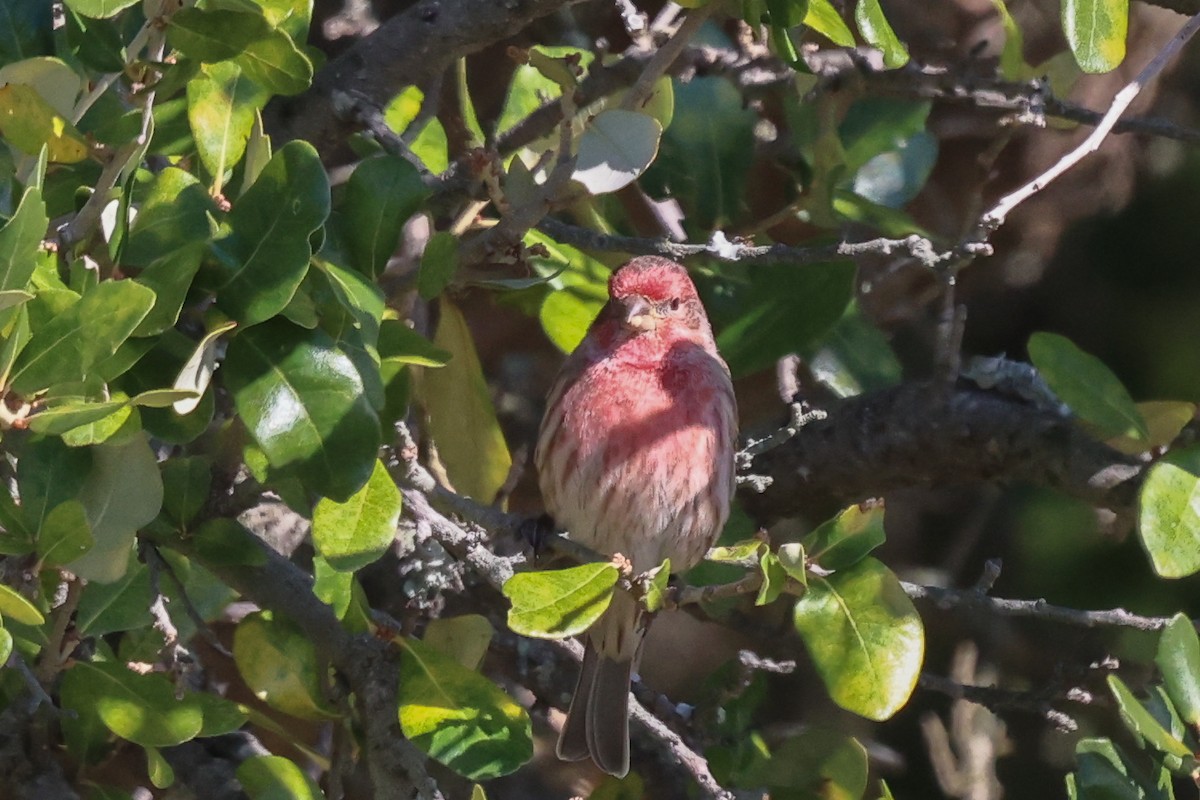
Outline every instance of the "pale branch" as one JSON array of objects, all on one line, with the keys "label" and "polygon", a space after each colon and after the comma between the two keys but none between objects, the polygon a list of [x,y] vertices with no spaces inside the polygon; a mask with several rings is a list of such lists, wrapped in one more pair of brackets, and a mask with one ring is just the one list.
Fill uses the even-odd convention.
[{"label": "pale branch", "polygon": [[268,132],[277,144],[294,139],[306,139],[325,155],[331,154],[350,126],[336,113],[334,92],[357,92],[381,108],[405,86],[426,84],[447,69],[455,60],[515,34],[532,21],[557,11],[576,0],[418,0],[320,69],[307,92],[291,98],[277,98],[267,107],[263,118]]},{"label": "pale branch", "polygon": [[194,539],[150,531],[141,532],[156,545],[178,551],[206,568],[227,585],[255,603],[293,621],[314,646],[319,660],[330,664],[342,674],[361,705],[365,758],[376,796],[428,800],[441,800],[442,795],[425,769],[425,756],[400,733],[397,716],[397,654],[384,642],[367,635],[353,635],[344,628],[331,608],[313,594],[311,576],[247,532],[245,546],[254,548],[261,556],[254,564],[226,562],[196,548]]},{"label": "pale branch", "polygon": [[632,255],[661,255],[678,261],[700,254],[720,261],[765,264],[781,263],[799,266],[836,260],[902,253],[930,268],[959,257],[991,254],[990,246],[978,243],[967,243],[962,250],[939,251],[928,239],[915,235],[899,239],[879,238],[857,242],[843,242],[812,246],[792,246],[783,244],[755,245],[728,240],[719,230],[706,244],[673,242],[669,240],[605,234],[548,217],[539,222],[538,229],[559,242],[584,249],[628,253]]},{"label": "pale branch", "polygon": [[1100,122],[1086,139],[1060,159],[1048,169],[1018,189],[1002,197],[980,220],[980,227],[985,237],[1003,225],[1009,213],[1022,203],[1040,191],[1088,155],[1096,151],[1113,127],[1136,97],[1165,67],[1200,28],[1200,12],[1187,21],[1171,39],[1139,73],[1135,78],[1118,92]]},{"label": "pale branch", "polygon": [[1146,465],[1093,439],[1069,418],[1020,398],[964,386],[949,391],[931,384],[909,383],[845,400],[827,411],[828,417],[805,425],[780,446],[755,456],[748,472],[770,479],[755,489],[741,488],[742,505],[761,524],[826,508],[839,508],[900,489],[978,483],[1021,483],[1049,487],[1115,512],[1119,518],[1132,519]]},{"label": "pale branch", "polygon": [[622,102],[622,107],[628,110],[640,110],[653,94],[655,83],[662,78],[684,49],[708,19],[721,4],[720,0],[712,0],[704,5],[690,9],[683,21],[673,36],[658,48],[625,96]]},{"label": "pale branch", "polygon": [[901,582],[903,589],[911,598],[928,601],[940,609],[980,609],[999,616],[1026,617],[1086,628],[1109,627],[1121,627],[1144,631],[1158,631],[1166,627],[1171,620],[1165,617],[1150,617],[1134,614],[1122,608],[1088,611],[1053,605],[1043,599],[1023,600],[996,598],[974,589],[963,590]]}]

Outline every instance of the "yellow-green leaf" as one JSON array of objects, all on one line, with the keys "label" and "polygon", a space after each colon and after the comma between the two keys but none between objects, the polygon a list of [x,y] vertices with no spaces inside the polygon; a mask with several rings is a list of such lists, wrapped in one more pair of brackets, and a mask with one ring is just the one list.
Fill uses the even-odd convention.
[{"label": "yellow-green leaf", "polygon": [[511,773],[532,758],[532,741],[530,720],[524,709],[488,679],[416,640],[402,639],[398,717],[403,734],[433,758],[470,780],[483,780]]},{"label": "yellow-green leaf", "polygon": [[87,140],[71,122],[53,108],[32,86],[16,83],[0,86],[0,134],[15,147],[25,153],[33,155],[38,153],[44,145],[47,149],[49,161],[62,163],[76,163],[88,157],[89,151]]},{"label": "yellow-green leaf", "polygon": [[466,321],[457,307],[444,299],[440,305],[441,316],[433,343],[453,355],[445,368],[426,372],[423,377],[425,404],[430,416],[430,431],[450,480],[459,493],[490,503],[508,477],[512,462]]},{"label": "yellow-green leaf", "polygon": [[508,615],[508,626],[515,632],[532,637],[558,639],[580,634],[593,624],[609,606],[620,572],[610,563],[592,563],[566,569],[519,573],[510,578],[503,587],[503,594],[513,603]]},{"label": "yellow-green leaf", "polygon": [[906,703],[916,684],[924,654],[924,630],[919,616],[895,575],[879,561],[868,556],[850,568],[827,577],[811,576],[806,594],[797,601],[794,611],[794,622],[832,699],[843,708],[876,721],[888,719]]},{"label": "yellow-green leaf", "polygon": [[1062,24],[1068,43],[1078,65],[1084,72],[1095,73],[1107,72],[1117,67],[1125,58],[1129,8],[1129,0],[1063,0],[1061,7]]}]

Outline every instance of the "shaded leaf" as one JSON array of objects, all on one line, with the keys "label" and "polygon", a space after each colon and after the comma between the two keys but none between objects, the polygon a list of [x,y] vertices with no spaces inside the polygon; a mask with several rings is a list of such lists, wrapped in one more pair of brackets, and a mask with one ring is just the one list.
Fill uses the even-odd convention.
[{"label": "shaded leaf", "polygon": [[208,388],[216,368],[216,353],[219,338],[237,325],[231,321],[216,326],[198,342],[192,354],[184,364],[173,384],[173,390],[185,395],[172,400],[170,404],[176,414],[187,415],[196,409]]},{"label": "shaded leaf", "polygon": [[437,296],[449,285],[458,269],[458,238],[449,232],[438,231],[430,238],[422,255],[418,277],[418,290],[421,297],[428,300]]},{"label": "shaded leaf", "polygon": [[1129,436],[1144,441],[1148,435],[1147,426],[1128,392],[1115,375],[1097,358],[1081,350],[1067,338],[1056,334],[1037,332],[1030,337],[1028,344],[1029,358],[1055,394],[1081,418],[1099,428],[1104,436]]},{"label": "shaded leaf", "polygon": [[37,535],[37,554],[45,565],[53,567],[68,563],[86,553],[93,545],[93,535],[82,504],[75,500],[68,500],[55,507],[46,517]]},{"label": "shaded leaf", "polygon": [[42,239],[46,232],[48,221],[45,204],[40,189],[32,187],[25,189],[17,209],[0,231],[0,291],[19,290],[26,289],[37,265]]},{"label": "shaded leaf", "polygon": [[29,155],[35,155],[45,146],[50,161],[69,164],[84,160],[89,154],[88,142],[81,132],[67,119],[57,111],[30,85],[18,83],[10,83],[0,87],[0,134],[16,148]]},{"label": "shaded leaf", "polygon": [[1180,613],[1175,615],[1160,636],[1155,662],[1162,673],[1167,693],[1182,719],[1195,728],[1200,722],[1200,640],[1191,621],[1186,615]]},{"label": "shaded leaf", "polygon": [[245,73],[249,77],[272,94],[291,95],[304,91],[310,85],[313,75],[313,65],[284,31],[276,29],[266,36],[251,43],[235,60]]},{"label": "shaded leaf", "polygon": [[589,121],[579,141],[577,157],[572,179],[584,185],[591,194],[597,195],[615,191],[635,181],[655,159],[663,129],[659,121],[646,114],[611,107],[601,112]]},{"label": "shaded leaf", "polygon": [[243,789],[252,800],[324,800],[325,796],[315,784],[293,760],[281,756],[265,755],[248,758],[237,767],[236,776]]},{"label": "shaded leaf", "polygon": [[180,526],[186,526],[199,512],[208,500],[212,481],[212,462],[204,456],[175,457],[164,461],[161,466],[164,494],[163,511],[171,521]]},{"label": "shaded leaf", "polygon": [[430,416],[429,429],[450,479],[458,493],[489,503],[508,477],[512,462],[490,395],[466,320],[455,305],[444,298],[439,306],[441,314],[433,344],[453,354],[451,360],[443,369],[427,371],[423,377],[424,400]]},{"label": "shaded leaf", "polygon": [[233,648],[234,658],[242,678],[258,698],[277,710],[303,719],[322,720],[335,716],[324,699],[317,657],[313,643],[292,623],[285,619],[276,619],[263,612],[256,612],[244,618],[235,630]]},{"label": "shaded leaf", "polygon": [[200,72],[187,83],[187,117],[200,158],[206,170],[213,178],[217,187],[223,185],[225,173],[234,167],[243,157],[255,118],[255,111],[265,103],[269,96],[260,86],[248,78],[238,66],[230,61],[202,66]]},{"label": "shaded leaf", "polygon": [[504,585],[503,594],[513,603],[508,613],[508,625],[515,633],[538,638],[559,639],[580,634],[597,621],[609,605],[620,573],[611,563],[592,563],[560,570],[547,570],[514,574]]},{"label": "shaded leaf", "polygon": [[166,32],[168,44],[190,57],[205,62],[216,62],[237,57],[251,43],[271,33],[271,26],[260,13],[219,8],[207,9],[192,7],[181,9],[170,16]]},{"label": "shaded leaf", "polygon": [[454,659],[463,666],[472,670],[478,670],[482,664],[494,633],[492,626],[486,617],[476,614],[465,614],[453,617],[445,617],[433,620],[428,624],[422,641],[426,645]]},{"label": "shaded leaf", "polygon": [[339,212],[355,268],[372,278],[378,277],[397,246],[402,229],[407,220],[419,210],[428,193],[416,168],[402,157],[390,155],[380,155],[363,161],[356,167],[347,184]]},{"label": "shaded leaf", "polygon": [[1109,674],[1106,678],[1107,684],[1116,701],[1123,722],[1129,729],[1151,747],[1169,756],[1175,757],[1177,767],[1182,759],[1192,758],[1192,750],[1168,732],[1136,698],[1122,680],[1116,674]]},{"label": "shaded leaf", "polygon": [[85,508],[95,544],[86,554],[68,564],[69,569],[87,580],[104,583],[120,579],[125,573],[137,530],[151,521],[162,507],[163,487],[155,456],[143,434],[121,444],[107,443],[91,448],[93,455],[92,468],[79,494],[79,499]]},{"label": "shaded leaf", "polygon": [[312,251],[309,236],[324,223],[330,209],[330,190],[327,175],[315,150],[306,142],[290,141],[276,152],[251,188],[238,200],[229,216],[230,234],[212,243],[212,252],[220,264],[214,274],[202,273],[203,284],[217,294],[216,305],[230,317],[247,326],[269,319],[286,308],[307,272]]}]

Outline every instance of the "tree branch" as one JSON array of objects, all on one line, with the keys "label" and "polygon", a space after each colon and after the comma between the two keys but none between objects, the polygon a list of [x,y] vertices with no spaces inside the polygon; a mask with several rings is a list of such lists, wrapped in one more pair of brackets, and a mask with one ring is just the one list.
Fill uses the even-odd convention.
[{"label": "tree branch", "polygon": [[1017,398],[971,388],[958,388],[947,393],[930,384],[910,383],[853,398],[828,411],[827,419],[811,421],[782,445],[754,457],[749,471],[764,478],[755,489],[742,487],[741,498],[749,513],[762,524],[833,504],[838,508],[899,489],[978,482],[1024,483],[1056,489],[1130,519],[1146,465],[1091,438],[1070,419]]},{"label": "tree branch", "polygon": [[405,86],[422,84],[440,74],[457,59],[517,33],[531,21],[547,15],[577,0],[420,0],[393,17],[316,73],[311,89],[298,96],[273,100],[264,113],[264,125],[277,145],[292,139],[306,139],[326,155],[351,128],[338,113],[334,99],[335,92],[355,92],[382,107]]}]

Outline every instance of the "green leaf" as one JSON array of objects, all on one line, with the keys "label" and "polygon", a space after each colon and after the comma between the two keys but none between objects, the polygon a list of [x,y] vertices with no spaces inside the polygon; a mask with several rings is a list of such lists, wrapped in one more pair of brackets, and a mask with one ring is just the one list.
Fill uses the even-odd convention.
[{"label": "green leaf", "polygon": [[23,518],[28,528],[35,532],[41,529],[50,511],[62,503],[75,498],[83,486],[93,464],[92,452],[72,449],[59,440],[52,438],[41,438],[27,443],[22,449],[18,463],[18,488],[22,503]]},{"label": "green leaf", "polygon": [[51,162],[74,164],[87,158],[90,152],[88,140],[69,120],[44,98],[35,87],[22,83],[8,83],[0,87],[0,133],[13,147],[30,156],[36,156],[44,147]]},{"label": "green leaf", "polygon": [[759,567],[762,577],[762,582],[755,600],[755,606],[766,605],[776,600],[782,592],[789,576],[776,555],[768,551],[764,551],[759,560]]},{"label": "green leaf", "polygon": [[821,525],[805,537],[804,546],[810,558],[826,570],[838,570],[846,568],[859,561],[885,541],[884,520],[884,504],[876,503],[851,506]]},{"label": "green leaf", "polygon": [[1115,69],[1125,58],[1129,8],[1129,0],[1063,0],[1061,7],[1062,26],[1072,53],[1078,65],[1085,73],[1102,73]]},{"label": "green leaf", "polygon": [[218,188],[223,185],[225,173],[232,169],[243,157],[255,118],[255,113],[270,97],[233,62],[221,62],[201,67],[200,72],[187,83],[187,117],[201,161]]},{"label": "green leaf", "polygon": [[381,155],[364,160],[351,174],[339,212],[355,268],[374,279],[378,277],[396,248],[404,225],[421,207],[429,192],[425,187],[415,166],[399,156]]},{"label": "green leaf", "polygon": [[[1116,700],[1122,720],[1128,728],[1148,745],[1169,756],[1173,756],[1177,759],[1189,759],[1193,756],[1191,749],[1163,728],[1146,707],[1139,702],[1121,679],[1116,674],[1109,674],[1106,679],[1110,690]],[[1176,760],[1177,765],[1183,762]]]},{"label": "green leaf", "polygon": [[1146,796],[1130,773],[1129,768],[1111,740],[1104,738],[1081,739],[1076,746],[1077,771],[1067,779],[1073,778],[1077,797],[1081,800],[1146,800]]},{"label": "green leaf", "polygon": [[54,22],[51,5],[33,0],[0,0],[0,15],[6,22],[0,29],[0,65],[39,55],[54,52],[53,34]]},{"label": "green leaf", "polygon": [[0,326],[0,387],[7,387],[12,368],[17,358],[28,342],[31,337],[28,308],[23,304],[18,307],[7,325]]},{"label": "green leaf", "polygon": [[230,317],[247,326],[270,319],[287,306],[307,272],[311,256],[310,235],[322,226],[330,211],[330,189],[326,173],[315,150],[306,142],[291,140],[277,151],[252,187],[238,200],[229,216],[230,234],[212,244],[212,252],[220,263],[215,275],[202,272],[207,288],[217,293],[216,305]]},{"label": "green leaf", "polygon": [[37,554],[44,564],[51,567],[66,564],[81,556],[94,545],[93,535],[82,504],[75,500],[69,500],[58,505],[47,515],[37,535]]},{"label": "green leaf", "polygon": [[233,654],[240,674],[254,694],[273,708],[301,719],[324,720],[336,716],[324,698],[322,690],[323,683],[314,645],[294,624],[284,618],[273,618],[264,612],[256,612],[243,619],[234,632]]},{"label": "green leaf", "polygon": [[352,573],[336,571],[320,554],[313,554],[313,569],[314,577],[313,592],[320,600],[333,608],[335,615],[342,620],[349,609],[353,596],[354,577]]},{"label": "green leaf", "polygon": [[878,560],[867,557],[850,568],[827,577],[811,576],[806,594],[797,601],[794,611],[794,622],[832,699],[843,708],[877,721],[889,718],[906,703],[916,684],[924,654],[924,630],[919,616],[894,574]]},{"label": "green leaf", "polygon": [[206,334],[196,345],[191,355],[181,368],[173,383],[171,391],[184,394],[172,400],[170,404],[174,412],[180,415],[190,415],[199,405],[208,388],[216,368],[216,354],[219,337],[236,327],[236,323],[230,321],[218,325]]},{"label": "green leaf", "polygon": [[726,546],[720,546],[712,548],[707,555],[707,560],[711,562],[733,564],[750,567],[757,565],[761,554],[764,550],[766,544],[758,539],[749,539]]},{"label": "green leaf", "polygon": [[[546,77],[532,64],[521,64],[514,72],[496,127],[497,136],[503,134],[546,102],[560,98],[563,90],[556,82]],[[567,46],[549,47],[541,46],[535,49],[545,58],[554,59],[577,58],[580,66],[586,69],[594,59],[594,54],[588,50]]]},{"label": "green leaf", "polygon": [[511,773],[532,758],[531,724],[526,711],[488,679],[464,667],[455,660],[412,639],[402,639],[403,651],[401,655],[398,717],[404,735],[433,758],[470,780],[484,780]]},{"label": "green leaf", "polygon": [[139,0],[66,0],[66,5],[81,15],[94,18],[106,18],[114,16],[121,11],[136,4]]},{"label": "green leaf", "polygon": [[572,179],[581,183],[593,196],[616,191],[633,182],[647,169],[657,155],[663,129],[659,121],[644,113],[610,107],[589,120],[579,141],[577,157]]},{"label": "green leaf", "polygon": [[515,633],[538,638],[559,639],[580,634],[596,622],[609,606],[620,572],[610,563],[593,563],[565,569],[519,573],[512,576],[503,586],[503,593],[513,605],[508,613],[508,625]]},{"label": "green leaf", "polygon": [[113,355],[153,307],[155,299],[153,291],[130,280],[108,280],[97,285],[63,313],[34,331],[29,342],[16,360],[11,381],[13,388],[22,393],[31,394],[56,383],[81,380],[96,365]]},{"label": "green leaf", "polygon": [[146,747],[147,765],[148,776],[152,785],[160,789],[166,789],[174,783],[175,777],[173,770],[157,748],[151,747]]},{"label": "green leaf", "polygon": [[526,247],[539,247],[547,252],[546,256],[532,256],[530,260],[535,269],[554,290],[544,300],[539,311],[539,319],[543,329],[552,342],[565,353],[571,353],[587,333],[588,328],[608,299],[607,285],[611,270],[603,264],[572,247],[558,243],[537,231],[530,231],[525,238]]},{"label": "green leaf", "polygon": [[44,615],[31,602],[13,589],[0,582],[0,618],[7,618],[28,626],[41,626],[45,621]]},{"label": "green leaf", "polygon": [[79,662],[70,671],[79,670],[83,689],[81,693],[91,704],[105,726],[119,737],[147,747],[167,747],[191,740],[200,732],[203,720],[201,708],[190,698],[176,699],[174,685],[162,674],[136,674],[121,664],[106,662]]},{"label": "green leaf", "polygon": [[780,356],[803,349],[823,335],[838,322],[853,297],[856,271],[854,265],[845,261],[796,267],[792,265],[754,267],[753,282],[746,293],[736,298],[739,309],[748,309],[718,333],[718,345],[734,376],[741,376],[772,366]]},{"label": "green leaf", "polygon": [[231,342],[221,373],[245,425],[275,469],[293,468],[308,489],[336,501],[345,501],[366,483],[374,469],[381,438],[378,418],[364,394],[364,383],[350,359],[320,330],[309,331],[278,320],[246,330]]},{"label": "green leaf", "polygon": [[1011,14],[1004,0],[993,0],[993,5],[1000,19],[1004,34],[1004,44],[999,58],[1000,74],[1007,81],[1017,81],[1024,78],[1028,69],[1024,57],[1024,48],[1023,35],[1020,28]]},{"label": "green leaf", "polygon": [[287,34],[278,29],[251,44],[233,61],[240,66],[246,75],[263,87],[271,94],[286,95],[298,94],[308,88],[313,78],[313,64],[300,50]]},{"label": "green leaf", "polygon": [[383,462],[376,460],[373,471],[367,482],[345,502],[337,502],[326,498],[319,501],[313,511],[312,533],[314,544],[318,552],[335,570],[352,572],[375,561],[385,553],[395,538],[401,507],[401,494]]},{"label": "green leaf", "polygon": [[772,796],[838,800],[863,797],[868,779],[867,750],[854,738],[833,730],[810,728],[788,738],[771,753],[770,759],[752,766],[741,782],[747,785],[770,787]]},{"label": "green leaf", "polygon": [[270,34],[272,27],[260,13],[223,9],[201,9],[193,7],[181,9],[171,16],[166,30],[167,44],[192,58],[206,62],[216,62],[234,58],[253,42]]},{"label": "green leaf", "polygon": [[212,462],[205,456],[192,456],[167,459],[162,463],[161,468],[164,491],[163,511],[171,521],[182,527],[186,526],[199,512],[208,500],[212,481]]},{"label": "green leaf", "polygon": [[155,456],[143,433],[124,443],[105,443],[92,448],[93,458],[92,468],[79,494],[79,499],[85,508],[95,544],[87,553],[67,565],[69,569],[87,580],[105,583],[119,580],[125,573],[137,530],[155,518],[161,509],[163,497],[163,486]]},{"label": "green leaf", "polygon": [[385,319],[379,327],[379,357],[386,361],[393,361],[399,364],[415,364],[420,367],[443,367],[450,363],[450,352],[439,347],[411,328],[403,320],[393,319]]},{"label": "green leaf", "polygon": [[248,758],[237,767],[236,776],[243,789],[252,800],[324,800],[325,796],[315,784],[293,760],[284,757],[268,755]]},{"label": "green leaf", "polygon": [[425,645],[453,658],[460,664],[468,669],[477,671],[483,662],[494,633],[492,626],[486,617],[476,614],[466,614],[458,616],[435,619],[429,622],[422,640]]},{"label": "green leaf", "polygon": [[1032,362],[1055,394],[1081,418],[1097,427],[1105,437],[1118,436],[1131,436],[1143,441],[1148,435],[1147,426],[1128,392],[1115,375],[1097,358],[1081,350],[1066,338],[1056,334],[1037,332],[1030,337],[1027,348]]},{"label": "green leaf", "polygon": [[45,205],[40,189],[32,187],[26,189],[16,210],[0,231],[0,291],[25,290],[36,266],[43,237],[46,232],[48,222]]},{"label": "green leaf", "polygon": [[909,55],[904,45],[898,38],[884,14],[879,0],[857,0],[854,15],[860,32],[868,44],[882,51],[885,66],[892,69],[900,67],[908,62]]},{"label": "green leaf", "polygon": [[236,731],[246,723],[248,716],[239,704],[214,694],[205,692],[189,695],[201,707],[204,721],[199,736],[204,737],[218,736]]},{"label": "green leaf", "polygon": [[648,611],[655,612],[661,609],[665,603],[671,572],[671,563],[668,557],[655,569],[645,587],[645,593],[643,601]]},{"label": "green leaf", "polygon": [[451,481],[458,493],[490,503],[508,477],[512,462],[466,321],[457,307],[444,298],[439,304],[440,318],[433,344],[453,354],[445,368],[426,372],[423,377],[425,403],[430,415],[429,429]]},{"label": "green leaf", "polygon": [[127,405],[126,401],[111,401],[107,402],[70,402],[47,408],[31,416],[29,420],[29,428],[35,432],[52,435],[60,435],[78,427],[99,421],[115,413]]},{"label": "green leaf", "polygon": [[1193,418],[1197,410],[1196,404],[1182,401],[1145,401],[1136,404],[1137,410],[1146,424],[1148,436],[1142,439],[1126,436],[1120,436],[1107,440],[1106,444],[1128,455],[1139,455],[1156,448],[1163,448],[1175,441],[1183,429]]},{"label": "green leaf", "polygon": [[6,629],[0,626],[0,665],[6,665],[13,651],[14,640],[12,634]]},{"label": "green leaf", "polygon": [[458,237],[446,231],[438,231],[430,238],[422,255],[418,277],[418,292],[423,299],[430,300],[441,294],[453,279],[458,269]]},{"label": "green leaf", "polygon": [[669,194],[679,200],[687,214],[686,225],[691,236],[706,240],[713,229],[737,220],[744,214],[746,184],[754,146],[754,128],[759,116],[744,106],[741,93],[727,80],[717,77],[698,77],[684,83],[676,79],[673,84],[675,110],[671,124],[663,134],[659,156],[643,176],[642,184],[653,197]]},{"label": "green leaf", "polygon": [[807,12],[804,19],[804,24],[821,34],[835,44],[841,47],[853,47],[855,43],[854,35],[830,0],[809,0]]},{"label": "green leaf", "polygon": [[1138,534],[1156,573],[1163,578],[1181,578],[1200,571],[1200,479],[1195,470],[1165,460],[1152,466],[1147,474],[1140,491]]},{"label": "green leaf", "polygon": [[1190,619],[1184,613],[1177,613],[1163,631],[1159,641],[1155,662],[1162,673],[1167,693],[1182,719],[1193,727],[1200,725],[1200,640]]},{"label": "green leaf", "polygon": [[199,180],[189,172],[175,167],[168,167],[158,173],[141,203],[122,256],[124,261],[134,265],[149,265],[169,258],[174,250],[193,244],[207,242],[211,232],[211,216],[215,211],[214,205]]},{"label": "green leaf", "polygon": [[266,563],[266,557],[259,539],[236,520],[227,518],[209,519],[192,533],[192,543],[200,559],[207,563],[215,565],[228,564],[250,566],[260,566]]}]

